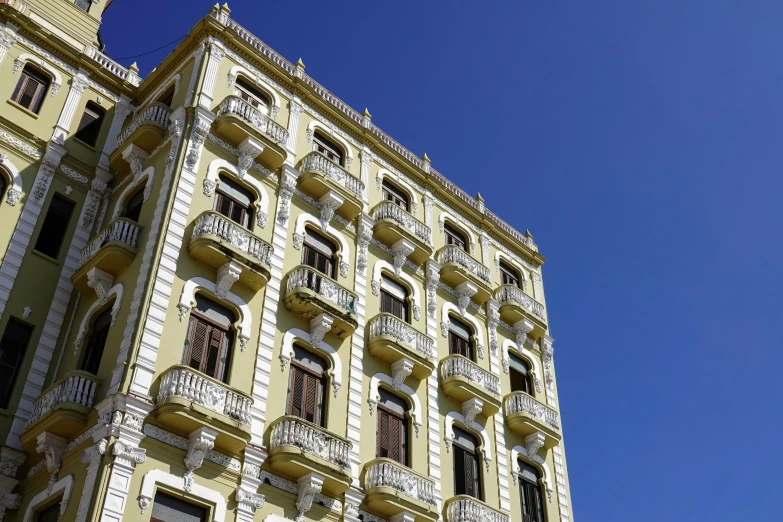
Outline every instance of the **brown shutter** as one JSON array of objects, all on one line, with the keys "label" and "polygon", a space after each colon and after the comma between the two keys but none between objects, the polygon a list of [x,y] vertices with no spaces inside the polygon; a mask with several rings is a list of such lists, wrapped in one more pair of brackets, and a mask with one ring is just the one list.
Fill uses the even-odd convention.
[{"label": "brown shutter", "polygon": [[390,458],[400,463],[403,463],[402,454],[401,428],[402,428],[400,419],[390,416],[389,429],[390,440],[389,444],[390,448]]},{"label": "brown shutter", "polygon": [[390,416],[385,411],[379,411],[379,421],[380,425],[379,432],[379,457],[388,458],[390,454],[389,441],[389,424]]},{"label": "brown shutter", "polygon": [[206,355],[203,365],[203,372],[213,378],[219,378],[218,373],[219,360],[223,345],[224,332],[212,326],[210,326],[208,330],[208,341]]},{"label": "brown shutter", "polygon": [[291,366],[291,388],[289,392],[291,397],[289,404],[290,404],[288,414],[302,418],[303,418],[302,403],[304,392],[304,373],[294,366]]},{"label": "brown shutter", "polygon": [[187,357],[186,364],[192,368],[200,371],[208,333],[209,326],[198,318],[191,316],[191,333],[188,340],[190,344],[186,347]]},{"label": "brown shutter", "polygon": [[475,457],[466,451],[463,454],[463,462],[465,473],[465,488],[466,494],[477,498],[476,492],[475,471]]},{"label": "brown shutter", "polygon": [[318,384],[316,379],[311,375],[305,375],[305,394],[304,415],[305,420],[318,424],[317,406],[318,400]]}]

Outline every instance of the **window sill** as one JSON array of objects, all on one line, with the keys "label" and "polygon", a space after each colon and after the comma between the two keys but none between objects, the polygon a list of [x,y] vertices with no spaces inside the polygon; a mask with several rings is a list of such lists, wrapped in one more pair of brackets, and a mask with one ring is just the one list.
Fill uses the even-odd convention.
[{"label": "window sill", "polygon": [[73,138],[76,142],[94,152],[98,152],[97,151],[96,147],[85,142],[74,135]]},{"label": "window sill", "polygon": [[35,119],[39,119],[39,114],[36,113],[13,101],[9,99],[7,103],[21,111],[31,117]]},{"label": "window sill", "polygon": [[51,257],[46,254],[43,253],[34,249],[30,252],[56,265],[60,264],[59,260]]}]

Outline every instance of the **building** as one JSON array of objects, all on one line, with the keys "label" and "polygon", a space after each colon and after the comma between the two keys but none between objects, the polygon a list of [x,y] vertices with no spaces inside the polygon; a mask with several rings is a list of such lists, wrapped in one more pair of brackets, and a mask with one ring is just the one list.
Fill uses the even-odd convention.
[{"label": "building", "polygon": [[229,6],[215,6],[144,80],[135,66],[125,68],[101,53],[98,26],[111,0],[5,0],[0,3],[0,76],[0,147],[0,457],[0,521],[237,521],[570,522],[569,489],[541,269],[544,259],[529,233],[521,234],[452,183],[373,124],[369,112],[358,113],[306,74],[302,62],[291,64],[230,18]]}]

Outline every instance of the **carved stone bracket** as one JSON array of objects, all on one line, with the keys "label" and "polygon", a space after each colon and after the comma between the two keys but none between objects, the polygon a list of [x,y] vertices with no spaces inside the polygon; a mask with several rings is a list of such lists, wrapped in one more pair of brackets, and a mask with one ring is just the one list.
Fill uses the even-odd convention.
[{"label": "carved stone bracket", "polygon": [[528,456],[528,458],[532,458],[537,455],[538,450],[543,447],[546,439],[544,433],[538,431],[525,437],[525,444]]},{"label": "carved stone bracket", "polygon": [[471,299],[478,291],[478,287],[474,284],[468,281],[467,280],[455,287],[458,299],[458,307],[460,315],[464,319],[467,308],[470,303]]},{"label": "carved stone bracket", "polygon": [[298,172],[294,169],[284,164],[281,174],[279,197],[277,219],[278,224],[282,225],[285,224],[288,219],[290,210],[290,204],[295,188]]},{"label": "carved stone bracket", "polygon": [[185,158],[185,167],[191,170],[194,170],[199,160],[203,143],[215,118],[214,114],[200,107],[196,109],[196,116],[191,130],[190,147]]},{"label": "carved stone bracket", "polygon": [[139,464],[145,462],[146,458],[146,450],[126,443],[121,441],[116,441],[112,447],[112,452],[114,456],[126,460],[131,464]]},{"label": "carved stone bracket", "polygon": [[133,174],[133,184],[137,183],[142,173],[144,164],[148,158],[148,153],[139,147],[133,144],[131,144],[122,151],[122,157],[130,166],[131,173]]},{"label": "carved stone bracket", "polygon": [[330,331],[334,320],[334,318],[327,314],[323,313],[310,320],[310,327],[311,343],[317,347],[322,341],[326,333]]},{"label": "carved stone bracket", "polygon": [[447,338],[450,326],[450,321],[448,317],[449,316],[446,316],[442,318],[440,326],[441,330],[441,333],[444,338]]},{"label": "carved stone bracket", "polygon": [[553,379],[551,373],[551,365],[554,352],[553,346],[554,339],[544,334],[541,339],[541,349],[542,359],[544,366],[545,379],[547,387],[551,389],[553,384]]},{"label": "carved stone bracket", "polygon": [[84,451],[81,458],[81,462],[87,464],[91,464],[97,460],[106,453],[108,443],[106,438],[101,439],[93,445],[88,447]]},{"label": "carved stone bracket", "polygon": [[238,280],[243,268],[238,264],[232,261],[229,261],[218,269],[217,272],[215,292],[216,296],[221,299],[226,299],[231,286]]},{"label": "carved stone bracket", "polygon": [[359,216],[357,226],[358,240],[357,271],[363,273],[367,266],[367,257],[369,244],[372,237],[372,231],[374,222],[366,213]]},{"label": "carved stone bracket", "polygon": [[311,473],[302,477],[297,481],[298,487],[298,495],[296,503],[297,513],[296,522],[305,522],[304,514],[311,509],[314,497],[321,492],[323,484],[324,477],[316,473]]},{"label": "carved stone bracket", "polygon": [[344,203],[344,198],[335,192],[334,191],[330,191],[319,199],[319,202],[321,206],[320,215],[320,223],[322,231],[326,230],[330,222],[334,216],[335,211]]},{"label": "carved stone bracket", "polygon": [[237,157],[237,175],[240,180],[243,180],[248,171],[252,166],[255,159],[258,155],[262,153],[265,148],[263,144],[251,137],[247,137],[237,148],[239,153]]},{"label": "carved stone bracket", "polygon": [[360,522],[359,515],[359,508],[365,497],[365,495],[352,487],[345,492],[345,500],[343,504],[343,517],[345,522]]},{"label": "carved stone bracket", "polygon": [[203,462],[206,452],[212,449],[218,433],[217,431],[207,427],[202,427],[190,433],[187,453],[184,459],[186,470],[183,476],[184,483],[183,490],[190,492],[192,488],[194,479],[194,473],[196,469],[200,468]]},{"label": "carved stone bracket", "polygon": [[107,301],[109,292],[113,285],[114,277],[104,271],[94,267],[87,272],[87,285],[94,290],[101,305],[105,304]]},{"label": "carved stone bracket", "polygon": [[426,266],[427,307],[428,313],[429,316],[434,319],[436,315],[436,310],[437,306],[436,301],[436,291],[439,285],[440,277],[440,273],[441,265],[432,260],[428,260]]},{"label": "carved stone bracket", "polygon": [[300,250],[303,243],[304,236],[305,235],[294,232],[293,236],[293,245],[294,249],[299,250]]},{"label": "carved stone bracket", "polygon": [[62,158],[68,152],[65,148],[53,141],[51,141],[47,144],[47,148],[40,167],[40,173],[42,174],[34,186],[32,195],[35,201],[39,201],[43,199],[47,192],[56,169]]},{"label": "carved stone bracket", "polygon": [[395,274],[399,277],[403,266],[404,266],[408,256],[415,251],[415,247],[409,240],[401,239],[392,246],[391,251],[393,258],[393,266]]},{"label": "carved stone bracket", "polygon": [[534,328],[534,324],[530,320],[526,319],[523,319],[513,324],[513,328],[516,338],[517,349],[520,353],[525,343],[529,340],[528,335]]},{"label": "carved stone bracket", "polygon": [[46,468],[50,475],[47,491],[50,492],[57,479],[61,464],[61,458],[67,442],[64,438],[48,432],[43,432],[37,436],[36,452],[45,455]]},{"label": "carved stone bracket", "polygon": [[481,399],[475,397],[463,402],[461,406],[466,426],[471,427],[474,421],[477,414],[481,413],[484,403]]},{"label": "carved stone bracket", "polygon": [[398,391],[402,388],[405,378],[412,374],[414,363],[410,359],[402,358],[391,365],[393,381],[393,388]]},{"label": "carved stone bracket", "polygon": [[414,522],[415,518],[413,514],[404,510],[403,512],[394,515],[389,518],[389,522]]},{"label": "carved stone bracket", "polygon": [[500,321],[499,308],[499,303],[493,299],[489,299],[486,304],[487,323],[490,340],[490,350],[493,355],[497,355],[498,348],[497,329]]}]

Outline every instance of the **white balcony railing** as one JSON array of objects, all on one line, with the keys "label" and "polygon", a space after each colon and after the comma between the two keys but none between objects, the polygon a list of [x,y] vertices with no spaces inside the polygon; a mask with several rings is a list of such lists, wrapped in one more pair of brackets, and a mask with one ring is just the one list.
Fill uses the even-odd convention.
[{"label": "white balcony railing", "polygon": [[75,269],[78,270],[82,267],[99,252],[102,247],[111,242],[116,242],[123,243],[132,249],[136,248],[139,230],[139,226],[132,220],[125,218],[118,218],[113,221],[96,236],[80,253],[80,261]]},{"label": "white balcony railing", "polygon": [[416,353],[430,360],[436,359],[435,347],[435,343],[433,339],[417,331],[408,324],[393,315],[387,314],[380,314],[369,321],[369,339],[381,336],[387,336],[392,337],[414,349]]},{"label": "white balcony railing", "polygon": [[502,304],[505,302],[513,302],[541,319],[545,319],[545,310],[543,305],[526,294],[518,287],[511,285],[503,285],[495,290],[495,299]]},{"label": "white balcony railing", "polygon": [[139,86],[141,82],[141,78],[134,72],[122,66],[118,63],[99,51],[95,48],[91,46],[88,46],[88,56],[97,62],[100,66],[108,71],[115,76],[130,83],[135,86]]},{"label": "white balcony railing", "polygon": [[53,410],[58,406],[67,404],[89,408],[93,407],[94,396],[98,381],[95,375],[81,371],[74,371],[67,374],[33,401],[32,413],[27,423],[28,427]]},{"label": "white balcony railing", "polygon": [[313,170],[325,175],[344,188],[359,197],[363,195],[364,186],[363,182],[359,179],[351,175],[346,171],[342,167],[325,156],[318,152],[311,152],[305,156],[300,165],[300,171],[304,171]]},{"label": "white balcony railing", "polygon": [[161,103],[153,102],[133,118],[129,125],[124,128],[117,137],[117,147],[122,146],[125,141],[141,126],[147,124],[151,124],[166,130],[171,111],[168,107]]},{"label": "white balcony railing", "polygon": [[268,267],[271,261],[273,247],[226,217],[214,211],[206,211],[197,218],[194,228],[192,238],[196,239],[208,235],[215,236],[241,251],[249,257]]},{"label": "white balcony railing", "polygon": [[388,219],[393,221],[406,229],[415,236],[427,244],[431,245],[431,229],[401,207],[390,201],[385,201],[380,203],[373,209],[372,216],[376,221],[381,220]]},{"label": "white balcony railing", "polygon": [[490,285],[490,273],[488,268],[473,258],[466,252],[456,245],[447,245],[439,251],[437,261],[442,265],[448,263],[455,263],[477,276],[480,279]]},{"label": "white balcony railing", "polygon": [[526,413],[557,430],[560,430],[558,411],[538,401],[531,396],[523,392],[517,392],[509,395],[505,398],[505,409],[506,415],[518,413]]},{"label": "white balcony railing", "polygon": [[499,378],[483,369],[465,357],[458,355],[451,355],[444,359],[441,366],[441,375],[444,380],[450,377],[462,377],[491,394],[499,398],[501,392],[500,387]]},{"label": "white balcony railing", "polygon": [[365,489],[380,487],[388,487],[408,496],[432,506],[436,506],[435,487],[434,481],[420,476],[404,466],[394,461],[387,459],[379,459],[366,465]]},{"label": "white balcony railing", "polygon": [[491,508],[482,502],[467,496],[461,495],[447,501],[445,522],[509,522],[509,516],[495,510]]},{"label": "white balcony railing", "polygon": [[229,114],[237,116],[251,125],[261,133],[268,137],[277,144],[285,144],[288,139],[288,132],[284,127],[273,121],[252,105],[246,101],[236,96],[229,96],[224,99],[219,108],[218,113],[218,117]]},{"label": "white balcony railing", "polygon": [[247,426],[251,425],[250,412],[253,400],[247,396],[229,388],[227,385],[188,367],[179,365],[171,368],[163,374],[159,393],[156,401],[160,403],[171,397],[181,397]]},{"label": "white balcony railing", "polygon": [[350,459],[349,455],[352,444],[348,441],[330,433],[325,429],[296,417],[286,416],[279,419],[272,428],[270,439],[270,449],[282,446],[289,445],[336,465],[345,470],[350,470]]},{"label": "white balcony railing", "polygon": [[341,308],[347,313],[352,313],[353,307],[356,299],[355,295],[325,275],[308,266],[299,266],[290,272],[288,278],[286,292],[290,292],[298,288],[305,288],[310,290],[323,297],[324,299]]}]

